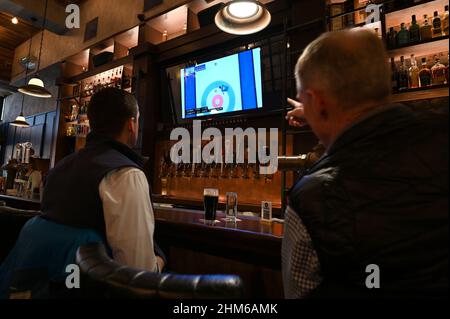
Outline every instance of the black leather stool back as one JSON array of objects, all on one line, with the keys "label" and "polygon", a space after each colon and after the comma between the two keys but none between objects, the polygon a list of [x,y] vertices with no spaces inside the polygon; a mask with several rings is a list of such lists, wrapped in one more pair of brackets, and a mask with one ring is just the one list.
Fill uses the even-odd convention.
[{"label": "black leather stool back", "polygon": [[164,273],[160,274],[141,270],[121,265],[113,260],[107,255],[104,245],[100,244],[90,244],[79,248],[77,254],[77,262],[80,267],[81,271],[89,281],[93,281],[103,288],[100,289],[106,292],[109,297],[146,298],[175,299],[207,299],[242,298],[243,294],[243,286],[240,277],[235,275],[187,275]]},{"label": "black leather stool back", "polygon": [[14,246],[16,242],[20,232],[25,223],[30,219],[40,214],[40,212],[27,210],[17,209],[5,206],[0,206],[0,264],[2,263]]}]

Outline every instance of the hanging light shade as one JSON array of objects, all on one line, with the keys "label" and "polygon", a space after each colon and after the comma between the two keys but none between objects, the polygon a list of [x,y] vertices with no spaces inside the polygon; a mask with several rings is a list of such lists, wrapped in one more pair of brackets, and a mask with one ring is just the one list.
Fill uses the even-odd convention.
[{"label": "hanging light shade", "polygon": [[28,84],[19,88],[18,91],[24,94],[36,97],[45,98],[50,98],[52,97],[51,93],[47,90],[45,89],[43,81],[39,78],[38,77],[34,77],[29,80]]},{"label": "hanging light shade", "polygon": [[11,122],[10,125],[18,127],[23,127],[25,128],[30,126],[30,125],[26,120],[23,114],[23,112],[21,112],[17,118],[16,117],[15,121]]},{"label": "hanging light shade", "polygon": [[261,31],[269,25],[271,21],[271,15],[270,13],[263,4],[256,0],[232,0],[223,6],[217,13],[215,17],[215,22],[218,28],[227,33],[238,35],[246,35],[255,33]]},{"label": "hanging light shade", "polygon": [[[36,75],[35,77],[31,78],[27,85],[21,87],[17,90],[24,94],[36,97],[43,98],[51,98],[52,96],[50,92],[44,88],[44,82]],[[40,46],[37,70],[36,74],[38,74],[40,67],[41,57],[43,42],[46,20],[48,5],[48,0],[46,0],[45,4],[44,17],[42,26]],[[30,47],[30,53],[31,51],[31,45]],[[28,73],[28,66],[27,71]]]},{"label": "hanging light shade", "polygon": [[23,113],[25,99],[25,95],[22,95],[22,100],[21,111],[17,118],[12,122],[10,123],[12,126],[21,127],[25,128],[30,126],[30,125],[26,120]]}]

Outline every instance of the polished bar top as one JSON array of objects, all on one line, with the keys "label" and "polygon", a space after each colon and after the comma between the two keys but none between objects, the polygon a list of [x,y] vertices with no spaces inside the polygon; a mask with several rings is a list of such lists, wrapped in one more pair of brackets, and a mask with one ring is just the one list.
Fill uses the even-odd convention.
[{"label": "polished bar top", "polygon": [[204,229],[205,228],[211,228],[220,231],[242,232],[247,233],[251,236],[262,236],[269,240],[273,240],[277,241],[281,240],[283,229],[283,224],[281,221],[261,222],[259,217],[238,215],[239,222],[228,222],[223,220],[224,214],[220,212],[217,213],[216,221],[218,222],[213,225],[208,225],[203,221],[204,215],[202,211],[196,210],[176,208],[161,206],[156,203],[155,206],[155,218],[161,222],[182,223],[192,224]]},{"label": "polished bar top", "polygon": [[[275,220],[270,223],[262,222],[258,217],[238,215],[241,221],[234,223],[221,220],[224,216],[220,211],[217,215],[218,223],[213,226],[208,225],[201,221],[204,217],[203,211],[169,207],[164,204],[155,203],[154,213],[155,217],[155,237],[158,242],[164,242],[172,246],[176,246],[209,254],[267,267],[277,270],[281,268],[281,244],[284,224]],[[8,206],[21,209],[40,210],[40,202],[36,200],[4,195],[0,195],[0,201],[5,201]]]},{"label": "polished bar top", "polygon": [[284,223],[275,221],[269,223],[261,222],[259,218],[239,215],[240,222],[233,223],[220,220],[225,216],[221,213],[217,213],[217,218],[220,222],[212,226],[205,224],[202,220],[204,216],[202,211],[173,208],[159,207],[155,204],[155,217],[156,221],[155,234],[156,239],[169,242],[173,245],[210,254],[233,259],[278,270],[281,268],[281,246]]}]

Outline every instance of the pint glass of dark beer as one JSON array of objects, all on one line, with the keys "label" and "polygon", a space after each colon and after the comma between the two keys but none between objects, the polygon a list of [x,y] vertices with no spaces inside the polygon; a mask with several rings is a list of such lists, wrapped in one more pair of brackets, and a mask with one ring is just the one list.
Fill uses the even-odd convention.
[{"label": "pint glass of dark beer", "polygon": [[207,188],[205,189],[204,190],[204,203],[205,217],[205,221],[209,221],[214,223],[214,222],[216,218],[216,212],[218,203],[219,193],[219,189]]}]

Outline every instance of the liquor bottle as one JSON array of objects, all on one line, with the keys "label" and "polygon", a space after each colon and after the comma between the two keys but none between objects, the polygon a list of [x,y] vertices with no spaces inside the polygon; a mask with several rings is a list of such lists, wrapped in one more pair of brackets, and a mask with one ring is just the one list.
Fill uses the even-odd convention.
[{"label": "liquor bottle", "polygon": [[401,28],[399,32],[397,34],[397,46],[399,47],[407,45],[410,43],[410,36],[409,32],[406,28],[405,23],[401,23]]},{"label": "liquor bottle", "polygon": [[117,86],[118,89],[122,89],[123,85],[123,83],[122,70],[119,70],[119,72]]},{"label": "liquor bottle", "polygon": [[422,67],[420,71],[419,72],[420,86],[423,87],[430,86],[431,84],[431,72],[429,68],[427,67],[426,58],[422,58]]},{"label": "liquor bottle", "polygon": [[442,18],[442,24],[443,34],[445,35],[449,35],[449,7],[447,4],[445,7],[445,11]]},{"label": "liquor bottle", "polygon": [[389,31],[387,35],[387,45],[389,49],[393,49],[396,47],[397,35],[397,31],[395,31],[394,27],[390,27]]},{"label": "liquor bottle", "polygon": [[[354,17],[355,13],[353,12],[349,13],[347,13],[344,17],[344,23],[346,27],[353,27],[355,23],[354,22]],[[344,11],[347,12],[353,11],[355,7],[354,6],[354,1],[352,0],[346,0],[344,3]]]},{"label": "liquor bottle", "polygon": [[391,57],[390,61],[391,63],[391,85],[394,92],[397,92],[398,90],[398,73],[394,58],[395,57]]},{"label": "liquor bottle", "polygon": [[450,62],[449,58],[450,58],[448,54],[447,65],[445,71],[446,84],[450,83],[449,82],[449,66]]},{"label": "liquor bottle", "polygon": [[418,88],[419,86],[419,68],[417,67],[417,63],[414,54],[411,54],[410,61],[411,61],[411,65],[409,69],[409,87],[412,88]]},{"label": "liquor bottle", "polygon": [[432,38],[432,27],[428,20],[428,18],[426,14],[424,16],[424,23],[420,28],[420,32],[421,40],[423,41],[428,40]]},{"label": "liquor bottle", "polygon": [[130,85],[130,79],[128,75],[124,74],[123,73],[122,87],[123,89],[127,89]]},{"label": "liquor bottle", "polygon": [[441,64],[439,59],[438,56],[435,56],[435,63],[431,69],[432,80],[432,84],[435,85],[443,84],[446,82],[445,75],[445,71],[446,67],[442,64]]},{"label": "liquor bottle", "polygon": [[420,27],[416,20],[416,15],[412,15],[412,20],[409,28],[410,36],[410,42],[412,43],[416,43],[420,42]]},{"label": "liquor bottle", "polygon": [[438,14],[438,10],[434,12],[433,25],[433,30],[432,35],[433,33],[433,38],[442,36],[442,23],[441,19]]},{"label": "liquor bottle", "polygon": [[401,90],[408,89],[408,69],[406,66],[405,59],[404,61],[404,56],[401,56],[400,59],[400,65],[398,71],[398,80],[397,82],[398,90]]}]

